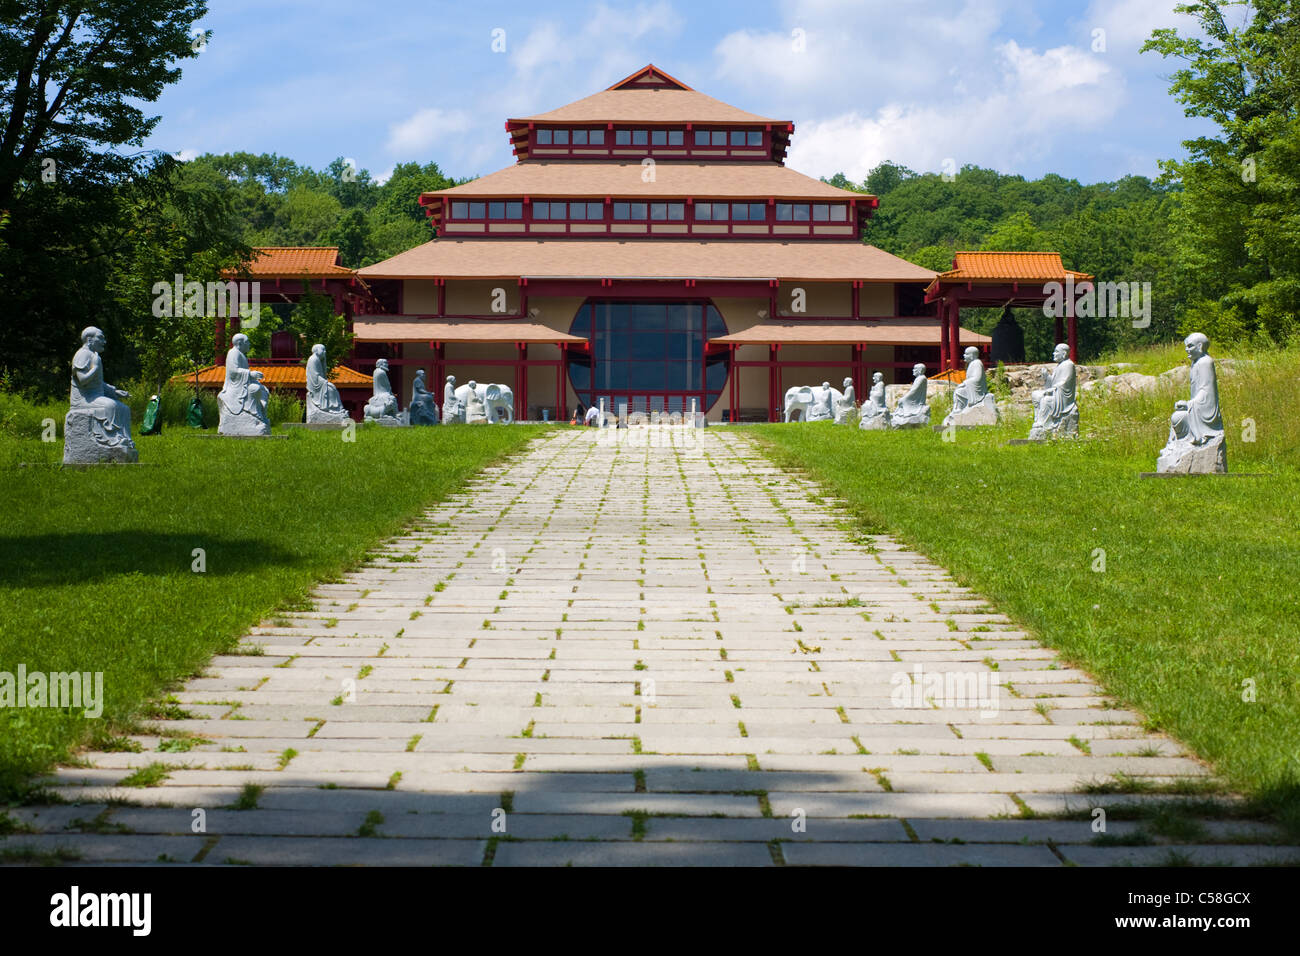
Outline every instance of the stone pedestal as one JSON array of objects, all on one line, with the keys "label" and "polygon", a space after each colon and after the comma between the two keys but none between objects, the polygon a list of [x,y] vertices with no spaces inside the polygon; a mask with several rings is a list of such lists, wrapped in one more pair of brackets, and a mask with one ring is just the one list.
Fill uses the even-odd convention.
[{"label": "stone pedestal", "polygon": [[404,413],[405,423],[414,426],[431,426],[439,424],[438,408],[431,401],[426,403],[412,403]]},{"label": "stone pedestal", "polygon": [[858,426],[862,430],[886,430],[890,428],[891,417],[888,409],[864,404]]},{"label": "stone pedestal", "polygon": [[1201,445],[1194,445],[1188,440],[1171,440],[1160,453],[1157,463],[1157,474],[1227,474],[1226,441],[1222,434]]},{"label": "stone pedestal", "polygon": [[929,425],[931,417],[931,407],[927,404],[917,409],[900,411],[896,408],[891,416],[889,427],[894,429],[907,428],[916,428]]},{"label": "stone pedestal", "polygon": [[1078,412],[1077,407],[1070,410],[1063,418],[1056,422],[1050,422],[1041,426],[1036,424],[1032,426],[1028,438],[1032,441],[1054,438],[1078,438]]},{"label": "stone pedestal", "polygon": [[993,395],[989,394],[979,403],[968,406],[960,412],[953,412],[948,415],[943,422],[944,426],[953,425],[959,427],[986,426],[995,425],[999,422],[999,413]]},{"label": "stone pedestal", "polygon": [[238,437],[264,437],[270,435],[271,429],[269,422],[250,413],[231,414],[223,403],[219,403],[220,417],[219,421],[218,434],[225,436]]},{"label": "stone pedestal", "polygon": [[63,464],[134,463],[138,463],[138,452],[129,435],[109,434],[90,409],[79,408],[70,410],[65,417]]},{"label": "stone pedestal", "polygon": [[312,403],[309,398],[307,405],[306,418],[306,424],[336,425],[341,426],[347,424],[351,419],[347,411],[327,412]]}]

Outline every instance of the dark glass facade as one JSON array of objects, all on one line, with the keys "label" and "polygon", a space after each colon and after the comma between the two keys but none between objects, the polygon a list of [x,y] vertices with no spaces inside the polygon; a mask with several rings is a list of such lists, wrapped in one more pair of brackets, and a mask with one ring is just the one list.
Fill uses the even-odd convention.
[{"label": "dark glass facade", "polygon": [[727,334],[726,325],[717,309],[708,301],[588,301],[577,311],[569,333],[589,339],[591,347],[590,361],[573,358],[569,370],[571,385],[584,406],[595,404],[604,396],[611,411],[624,402],[633,410],[689,411],[691,398],[696,399],[699,411],[707,410],[717,400],[726,384],[728,365],[726,353],[706,357],[706,340]]}]

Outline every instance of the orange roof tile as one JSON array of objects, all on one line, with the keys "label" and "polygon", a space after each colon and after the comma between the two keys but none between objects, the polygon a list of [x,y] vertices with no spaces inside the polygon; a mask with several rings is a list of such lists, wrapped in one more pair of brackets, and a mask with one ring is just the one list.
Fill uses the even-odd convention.
[{"label": "orange roof tile", "polygon": [[[941,327],[938,318],[916,317],[906,318],[823,320],[768,320],[738,332],[710,339],[710,343],[749,344],[787,344],[856,345],[860,344],[937,346],[941,344]],[[966,344],[988,344],[992,338],[962,328],[959,340]]]},{"label": "orange roof tile", "polygon": [[847,280],[930,282],[936,273],[858,241],[745,241],[712,241],[640,239],[623,240],[612,238],[588,240],[486,239],[436,239],[358,271],[363,279],[448,278],[481,278],[762,279],[824,281]]},{"label": "orange roof tile", "polygon": [[[269,388],[302,389],[306,387],[305,366],[285,364],[260,364],[251,361],[249,369],[263,372],[262,383]],[[337,387],[348,388],[372,387],[372,377],[343,366],[336,366],[331,372],[331,380]],[[219,388],[224,384],[225,370],[223,365],[212,365],[198,371],[198,385]],[[196,374],[192,372],[172,377],[172,382],[194,384]]]},{"label": "orange roof tile", "polygon": [[255,247],[253,260],[247,266],[247,273],[254,278],[314,278],[351,277],[356,271],[338,264],[339,254],[338,246],[316,247],[297,246],[293,247]]},{"label": "orange roof tile", "polygon": [[940,281],[1053,281],[1062,281],[1068,276],[1073,276],[1076,280],[1093,278],[1088,274],[1065,269],[1060,254],[1056,252],[968,252],[954,252],[954,268],[937,276]]},{"label": "orange roof tile", "polygon": [[536,323],[489,319],[454,320],[393,315],[355,320],[353,326],[354,336],[359,341],[402,342],[458,342],[585,343],[586,339]]},{"label": "orange roof tile", "polygon": [[696,162],[661,161],[656,164],[654,181],[644,182],[641,162],[533,160],[523,161],[470,182],[420,195],[421,201],[443,197],[487,196],[574,197],[625,197],[658,196],[712,198],[766,198],[836,200],[856,199],[870,205],[871,195],[841,189],[773,162],[703,164]]}]

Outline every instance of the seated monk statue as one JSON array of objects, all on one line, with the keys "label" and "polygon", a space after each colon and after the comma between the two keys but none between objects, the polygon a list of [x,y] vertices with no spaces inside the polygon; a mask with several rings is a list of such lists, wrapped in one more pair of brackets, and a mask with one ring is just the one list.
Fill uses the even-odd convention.
[{"label": "seated monk statue", "polygon": [[952,423],[971,425],[986,424],[996,424],[998,416],[996,404],[990,393],[987,374],[976,347],[968,347],[964,352],[967,367],[964,381],[953,390],[953,401],[951,409],[944,421],[945,425]]},{"label": "seated monk statue", "polygon": [[1189,400],[1176,402],[1166,447],[1160,453],[1157,464],[1157,473],[1227,473],[1224,431],[1217,386],[1217,375],[1213,360],[1208,354],[1208,337],[1198,331],[1185,338],[1185,346],[1191,365],[1189,380]]},{"label": "seated monk statue", "polygon": [[227,354],[223,389],[218,393],[219,421],[218,434],[237,436],[265,436],[270,434],[270,425],[266,410],[270,392],[262,384],[263,372],[250,369],[247,353],[250,343],[247,335],[239,333],[232,338],[232,345]]},{"label": "seated monk statue", "polygon": [[464,399],[464,422],[469,423],[484,423],[488,422],[487,412],[484,397],[480,392],[477,383],[471,379],[467,384]]},{"label": "seated monk statue", "polygon": [[412,386],[411,397],[408,407],[408,420],[411,425],[436,425],[438,421],[438,410],[434,398],[425,385],[425,373],[424,369],[419,369],[416,373]]},{"label": "seated monk statue", "polygon": [[372,396],[365,406],[364,415],[365,419],[371,421],[381,421],[385,419],[396,419],[398,409],[396,397],[391,389],[388,372],[388,360],[382,358],[377,361],[372,377]]},{"label": "seated monk statue", "polygon": [[1035,408],[1034,419],[1029,436],[1032,441],[1052,437],[1075,437],[1078,431],[1078,409],[1076,401],[1076,369],[1069,357],[1069,346],[1063,343],[1056,346],[1053,358],[1058,364],[1051,373],[1044,372],[1044,388],[1031,392],[1031,400]]},{"label": "seated monk statue", "polygon": [[106,343],[104,333],[96,327],[86,327],[81,334],[82,344],[73,357],[69,410],[65,418],[64,464],[90,464],[109,461],[134,463],[138,461],[138,453],[130,434],[130,408],[121,400],[129,397],[129,393],[105,382],[102,356]]},{"label": "seated monk statue", "polygon": [[350,419],[343,405],[336,386],[328,380],[325,364],[325,347],[320,343],[313,345],[306,367],[306,390],[307,400],[306,419],[308,423],[335,424],[344,424]]},{"label": "seated monk statue", "polygon": [[927,380],[924,363],[918,363],[913,367],[914,379],[913,384],[896,405],[891,417],[891,428],[929,424],[930,419],[930,406],[926,403],[927,395]]},{"label": "seated monk statue", "polygon": [[1208,337],[1201,333],[1193,333],[1185,339],[1185,348],[1191,362],[1190,379],[1190,399],[1185,405],[1187,432],[1193,445],[1202,445],[1224,434],[1224,427],[1221,415],[1217,385],[1217,376],[1213,360],[1208,354]]},{"label": "seated monk statue", "polygon": [[963,355],[967,363],[965,380],[954,390],[952,412],[959,413],[967,408],[981,403],[989,393],[987,376],[977,348],[968,346]]},{"label": "seated monk statue", "polygon": [[807,412],[807,421],[820,421],[833,420],[834,415],[833,408],[835,401],[835,392],[831,388],[828,382],[823,382],[820,389],[813,389],[813,402]]},{"label": "seated monk statue", "polygon": [[862,405],[859,427],[865,430],[882,429],[888,427],[890,422],[890,413],[886,403],[886,392],[882,373],[876,371],[873,375],[873,382],[867,402]]}]

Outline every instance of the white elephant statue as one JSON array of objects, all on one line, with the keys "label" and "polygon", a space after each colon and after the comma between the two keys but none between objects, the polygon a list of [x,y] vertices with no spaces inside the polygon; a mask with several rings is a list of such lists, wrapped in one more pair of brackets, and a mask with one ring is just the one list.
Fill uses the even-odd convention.
[{"label": "white elephant statue", "polygon": [[795,386],[788,389],[785,396],[784,422],[801,421],[833,420],[836,408],[844,401],[844,394],[826,383],[819,387],[809,386]]},{"label": "white elephant statue", "polygon": [[[513,391],[510,387],[500,384],[479,384],[472,380],[466,384],[456,388],[454,393],[460,408],[460,418],[462,422],[469,421],[468,415],[472,404],[476,406],[481,405],[487,422],[496,423],[512,424],[515,420]],[[471,390],[477,400],[473,403],[469,402]]]}]

